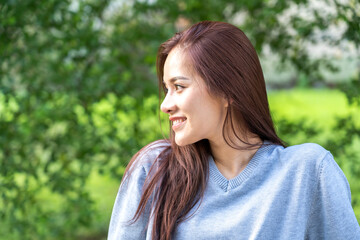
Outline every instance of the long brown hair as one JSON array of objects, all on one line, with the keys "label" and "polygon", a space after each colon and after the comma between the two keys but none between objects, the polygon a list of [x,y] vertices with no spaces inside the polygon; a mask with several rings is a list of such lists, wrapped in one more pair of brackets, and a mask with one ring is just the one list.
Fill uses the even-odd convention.
[{"label": "long brown hair", "polygon": [[[165,89],[163,82],[164,65],[170,51],[176,47],[180,47],[188,58],[193,69],[204,81],[210,94],[228,98],[229,105],[223,128],[223,136],[228,145],[240,149],[244,149],[244,147],[237,146],[225,129],[230,129],[237,139],[248,145],[247,149],[252,149],[260,144],[251,144],[237,135],[236,126],[241,125],[246,131],[256,135],[263,140],[267,140],[275,144],[284,146],[283,142],[276,134],[270,113],[263,74],[258,57],[254,48],[244,33],[236,27],[230,24],[221,22],[204,21],[196,24],[181,33],[177,33],[171,38],[160,46],[157,58],[157,71],[159,82],[160,100]],[[153,173],[147,176],[141,200],[133,220],[136,221],[144,211],[146,204],[152,200],[152,216],[153,222],[152,239],[171,239],[177,225],[188,218],[189,211],[201,200],[205,190],[208,176],[208,158],[211,151],[208,140],[202,140],[186,146],[179,146],[175,143],[173,131],[170,126],[169,146],[164,149],[155,162],[151,170]],[[131,174],[129,169],[140,153],[145,150],[141,150],[131,160],[124,175]]]}]

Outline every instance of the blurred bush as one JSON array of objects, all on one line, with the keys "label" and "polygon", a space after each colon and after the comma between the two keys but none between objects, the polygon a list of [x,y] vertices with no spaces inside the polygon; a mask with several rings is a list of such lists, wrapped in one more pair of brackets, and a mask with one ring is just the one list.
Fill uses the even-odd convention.
[{"label": "blurred bush", "polygon": [[[289,61],[307,82],[304,86],[309,86],[322,79],[321,72],[317,70],[323,66],[336,71],[326,58],[312,59],[306,49],[307,42],[325,41],[313,37],[318,30],[326,30],[333,25],[346,24],[346,29],[340,37],[350,42],[359,50],[359,3],[351,1],[345,4],[332,0],[324,1],[335,8],[335,12],[323,13],[320,8],[311,10],[312,18],[304,18],[292,13],[286,22],[277,16],[288,15],[288,9],[296,7],[303,8],[310,4],[307,0],[251,1],[227,1],[223,0],[209,1],[119,1],[73,0],[61,1],[9,0],[0,2],[0,217],[1,221],[0,232],[4,239],[77,239],[77,228],[91,226],[96,215],[93,201],[85,187],[92,169],[118,178],[122,175],[122,168],[140,147],[151,141],[162,137],[157,118],[158,100],[153,95],[156,91],[155,61],[158,45],[179,30],[194,22],[208,19],[232,22],[246,31],[260,54],[268,46],[281,57],[281,61]],[[349,169],[351,183],[359,179],[358,158],[350,146],[358,147],[359,127],[350,115],[337,120],[333,138],[325,140],[323,144],[339,156],[340,165]],[[279,131],[290,143],[295,131],[302,131],[310,136],[317,135],[317,129],[303,122],[279,121]],[[355,76],[352,82],[343,86],[353,104],[358,104],[359,76]],[[355,194],[353,202],[355,209],[359,210],[359,196]],[[337,39],[330,39],[329,44],[340,44]],[[51,195],[51,201],[47,200],[46,195]]]}]

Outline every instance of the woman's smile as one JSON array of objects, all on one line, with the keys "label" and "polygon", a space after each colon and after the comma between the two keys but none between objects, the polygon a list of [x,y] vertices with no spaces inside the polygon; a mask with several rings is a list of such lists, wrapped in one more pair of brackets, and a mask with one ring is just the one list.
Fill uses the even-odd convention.
[{"label": "woman's smile", "polygon": [[169,120],[172,121],[173,125],[172,123],[172,128],[174,131],[179,130],[186,124],[186,117],[170,117]]}]

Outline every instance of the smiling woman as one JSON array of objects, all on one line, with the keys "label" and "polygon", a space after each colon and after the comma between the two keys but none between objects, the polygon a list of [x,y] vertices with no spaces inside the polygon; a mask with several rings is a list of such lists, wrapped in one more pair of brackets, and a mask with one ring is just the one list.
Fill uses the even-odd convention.
[{"label": "smiling woman", "polygon": [[255,50],[243,32],[234,26],[226,23],[205,21],[196,24],[165,42],[159,48],[157,66],[160,89],[166,94],[160,109],[168,115],[171,124],[170,138],[154,142],[140,150],[131,160],[127,168],[116,199],[109,228],[108,239],[360,239],[360,229],[351,206],[350,190],[347,180],[330,153],[317,144],[305,144],[286,147],[275,132],[269,109],[264,79],[258,57]]}]

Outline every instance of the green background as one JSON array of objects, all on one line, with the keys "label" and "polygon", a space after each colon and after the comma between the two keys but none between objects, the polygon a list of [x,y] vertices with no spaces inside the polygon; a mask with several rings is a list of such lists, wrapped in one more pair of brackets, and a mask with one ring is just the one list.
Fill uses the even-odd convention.
[{"label": "green background", "polygon": [[360,220],[360,71],[360,4],[356,1],[320,0],[326,7],[303,0],[235,1],[212,0],[206,1],[193,0],[185,1],[107,1],[14,0],[0,2],[0,230],[0,239],[106,239],[112,206],[126,165],[132,155],[149,142],[163,137],[167,132],[166,116],[159,114],[159,103],[155,67],[158,45],[190,24],[203,20],[217,20],[233,23],[246,33],[258,51],[263,66],[272,114],[279,134],[288,144],[315,142],[330,150],[345,174],[351,186],[353,207],[358,220]]}]

